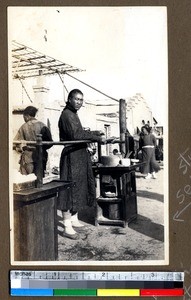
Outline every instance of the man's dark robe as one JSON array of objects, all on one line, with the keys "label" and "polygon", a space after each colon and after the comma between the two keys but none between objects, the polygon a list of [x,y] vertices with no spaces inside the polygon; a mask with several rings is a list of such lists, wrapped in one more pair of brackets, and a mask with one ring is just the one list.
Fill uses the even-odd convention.
[{"label": "man's dark robe", "polygon": [[[80,144],[65,146],[61,154],[60,165],[60,179],[66,181],[71,181],[75,183],[75,187],[65,190],[61,190],[59,194],[58,201],[58,209],[65,211],[67,210],[71,210],[75,212],[79,210],[86,205],[91,206],[95,204],[95,182],[93,174],[91,161],[90,156],[86,149],[88,144],[82,143]],[[60,117],[58,125],[59,127],[60,140],[63,141],[86,140],[90,139],[94,141],[100,141],[100,135],[95,131],[87,131],[83,130],[81,123],[77,114],[76,110],[69,105],[71,104],[67,104]]]}]

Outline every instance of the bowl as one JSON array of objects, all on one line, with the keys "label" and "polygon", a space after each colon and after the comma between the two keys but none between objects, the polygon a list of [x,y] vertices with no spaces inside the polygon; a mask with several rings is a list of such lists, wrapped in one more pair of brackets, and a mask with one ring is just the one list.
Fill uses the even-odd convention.
[{"label": "bowl", "polygon": [[134,164],[135,164],[139,163],[139,159],[131,159],[131,163]]},{"label": "bowl", "polygon": [[124,158],[120,160],[120,164],[123,166],[127,166],[126,167],[131,165],[131,159],[127,158]]}]

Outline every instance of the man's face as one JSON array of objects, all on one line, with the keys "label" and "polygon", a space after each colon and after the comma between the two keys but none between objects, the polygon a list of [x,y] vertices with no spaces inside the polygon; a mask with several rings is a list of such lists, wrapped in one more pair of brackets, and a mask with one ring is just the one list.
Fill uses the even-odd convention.
[{"label": "man's face", "polygon": [[77,93],[75,94],[74,94],[72,98],[69,99],[69,102],[71,105],[75,110],[79,110],[81,107],[83,103],[83,95],[79,94],[81,93]]},{"label": "man's face", "polygon": [[144,134],[148,134],[148,132],[146,128],[143,128],[143,132]]},{"label": "man's face", "polygon": [[29,121],[30,117],[29,115],[23,115],[24,121],[27,122]]}]

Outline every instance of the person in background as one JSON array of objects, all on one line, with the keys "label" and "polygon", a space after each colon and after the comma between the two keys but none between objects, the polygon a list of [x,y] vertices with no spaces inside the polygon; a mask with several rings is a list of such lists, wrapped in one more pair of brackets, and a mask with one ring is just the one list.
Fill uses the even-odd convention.
[{"label": "person in background", "polygon": [[[64,148],[61,154],[60,163],[60,179],[65,181],[71,181],[75,183],[75,185],[72,189],[60,190],[58,198],[58,209],[62,211],[64,229],[63,236],[74,239],[79,238],[74,228],[85,226],[78,220],[78,212],[85,206],[94,206],[96,198],[95,187],[95,182],[93,174],[92,165],[90,154],[87,150],[87,143],[79,143],[74,145],[69,145]],[[83,94],[79,89],[74,89],[69,93],[66,105],[62,112],[58,122],[60,141],[90,140],[96,142],[105,143],[105,137],[101,131],[88,131],[83,129],[77,113],[82,106],[83,102]]]},{"label": "person in background", "polygon": [[142,168],[142,173],[145,174],[146,174],[145,179],[149,179],[151,178],[156,179],[156,171],[157,173],[160,169],[160,167],[156,160],[155,156],[156,138],[151,132],[151,128],[152,129],[148,124],[144,124],[146,125],[142,126],[141,131],[139,143],[139,149],[137,150],[142,150],[142,161],[145,163]]},{"label": "person in background", "polygon": [[118,149],[114,148],[116,149],[113,149],[113,155],[117,155],[119,153]]},{"label": "person in background", "polygon": [[[38,110],[35,106],[29,106],[24,109],[23,113],[23,117],[25,122],[20,128],[17,133],[14,139],[15,140],[36,141],[37,137],[37,133],[42,135],[42,141],[52,141],[52,136],[50,131],[48,127],[42,122],[37,120],[35,117]],[[22,153],[19,161],[20,165],[20,170],[21,174],[25,175],[33,173],[36,175],[37,170],[38,158],[38,154],[35,146],[32,145],[23,144],[17,145],[15,150]],[[42,157],[43,161],[43,176],[45,176],[46,164],[47,164],[48,156],[47,150],[52,146],[50,145],[43,145],[43,153]]]}]

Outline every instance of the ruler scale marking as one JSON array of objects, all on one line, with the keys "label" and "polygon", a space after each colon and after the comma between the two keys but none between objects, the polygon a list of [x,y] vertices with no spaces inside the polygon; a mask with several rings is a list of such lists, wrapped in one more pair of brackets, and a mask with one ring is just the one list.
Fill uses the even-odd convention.
[{"label": "ruler scale marking", "polygon": [[120,296],[158,296],[162,297],[171,296],[180,296],[184,295],[183,283],[184,279],[184,272],[97,272],[87,271],[83,272],[79,271],[42,271],[14,270],[10,272],[10,292],[11,296],[58,296],[56,295],[65,296]]},{"label": "ruler scale marking", "polygon": [[[138,280],[142,281],[144,280],[171,281],[183,281],[184,277],[182,272],[146,272],[91,272],[69,272],[59,271],[55,272],[47,271],[11,271],[11,279],[21,278],[24,279],[42,279],[40,278],[52,279],[53,274],[54,272],[54,279],[58,280],[63,279],[63,278],[67,280],[69,279],[80,280],[80,279],[87,280],[96,280],[94,279],[105,280],[116,279],[115,275],[116,276],[119,276],[117,280]],[[80,277],[78,276],[81,275]]]}]

